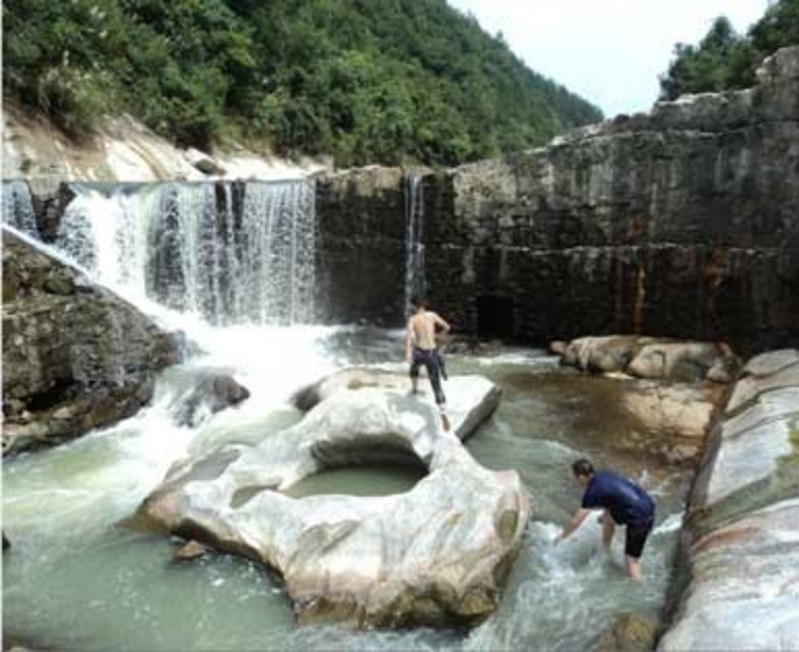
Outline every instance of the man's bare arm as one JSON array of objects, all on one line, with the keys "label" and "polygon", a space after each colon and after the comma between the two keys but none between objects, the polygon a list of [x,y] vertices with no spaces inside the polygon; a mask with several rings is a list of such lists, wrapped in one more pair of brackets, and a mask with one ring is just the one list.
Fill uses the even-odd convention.
[{"label": "man's bare arm", "polygon": [[566,525],[556,541],[562,541],[572,534],[583,522],[591,512],[589,509],[581,508],[576,513],[569,524]]},{"label": "man's bare arm", "polygon": [[412,320],[409,319],[406,327],[405,340],[405,362],[410,364],[411,360],[411,356],[413,339],[413,327]]},{"label": "man's bare arm", "polygon": [[436,325],[440,326],[444,333],[448,333],[451,328],[449,324],[442,318],[437,314],[433,312],[433,318]]}]

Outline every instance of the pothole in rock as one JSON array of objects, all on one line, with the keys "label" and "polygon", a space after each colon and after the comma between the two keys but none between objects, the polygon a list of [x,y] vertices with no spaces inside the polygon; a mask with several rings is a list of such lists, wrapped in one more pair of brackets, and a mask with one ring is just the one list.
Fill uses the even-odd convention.
[{"label": "pothole in rock", "polygon": [[344,495],[361,497],[394,495],[409,491],[428,473],[424,467],[413,465],[373,465],[366,465],[324,470],[303,479],[287,489],[282,493],[295,498],[301,498],[320,495]]}]

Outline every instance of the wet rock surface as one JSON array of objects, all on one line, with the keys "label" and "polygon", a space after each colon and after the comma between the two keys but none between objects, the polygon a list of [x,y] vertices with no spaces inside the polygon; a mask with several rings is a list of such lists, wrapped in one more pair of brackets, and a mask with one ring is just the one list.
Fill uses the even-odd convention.
[{"label": "wet rock surface", "polygon": [[109,425],[133,414],[151,399],[156,371],[176,361],[179,356],[178,338],[164,332],[132,306],[109,292],[93,286],[78,272],[4,230],[3,235],[3,408],[4,412],[3,449],[5,454],[41,444],[52,444],[79,436],[92,429]]},{"label": "wet rock surface", "polygon": [[611,627],[600,636],[595,648],[596,652],[648,652],[654,648],[659,620],[656,614],[648,613],[625,613],[618,616]]},{"label": "wet rock surface", "polygon": [[171,406],[170,411],[174,420],[178,425],[196,427],[221,410],[237,405],[250,397],[250,393],[248,389],[240,384],[229,374],[212,370],[206,370],[199,373],[195,386],[186,395],[182,396]]},{"label": "wet rock surface", "polygon": [[701,469],[690,496],[684,536],[689,572],[669,629],[659,643],[659,650],[707,649],[712,650],[790,650],[799,640],[799,518],[799,382],[795,372],[799,364],[796,349],[767,353],[748,362],[727,407],[712,430]]},{"label": "wet rock surface", "polygon": [[[368,385],[354,390],[345,385],[317,404],[299,424],[274,435],[258,446],[229,446],[202,459],[187,461],[171,471],[163,484],[140,506],[140,514],[176,534],[267,563],[282,574],[300,622],[340,622],[355,627],[396,627],[414,624],[474,623],[495,609],[529,515],[529,498],[516,472],[491,472],[477,463],[460,442],[494,411],[499,401],[499,388],[481,377],[466,376],[450,379],[447,389],[453,432],[442,432],[436,408],[429,397],[409,396],[405,391]],[[373,461],[414,464],[427,468],[428,474],[408,492],[382,497],[316,496],[294,499],[281,492],[305,477],[326,468]]]}]

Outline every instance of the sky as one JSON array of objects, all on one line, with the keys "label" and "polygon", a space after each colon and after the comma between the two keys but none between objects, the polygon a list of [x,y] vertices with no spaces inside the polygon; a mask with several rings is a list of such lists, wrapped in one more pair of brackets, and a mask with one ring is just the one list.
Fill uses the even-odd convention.
[{"label": "sky", "polygon": [[448,0],[449,4],[462,12],[473,14],[484,30],[495,36],[500,31],[513,52],[533,70],[552,79],[598,106],[609,117],[621,113],[632,113],[649,110],[659,94],[658,76],[667,70],[677,42],[696,44],[705,35],[716,17],[726,15],[740,34],[765,13],[770,0]]}]

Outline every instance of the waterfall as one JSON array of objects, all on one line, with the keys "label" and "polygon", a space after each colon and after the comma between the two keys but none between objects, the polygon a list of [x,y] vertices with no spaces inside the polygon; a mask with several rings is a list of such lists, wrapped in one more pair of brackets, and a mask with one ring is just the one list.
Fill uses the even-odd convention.
[{"label": "waterfall", "polygon": [[423,205],[424,201],[422,181],[421,175],[416,174],[407,178],[406,193],[406,254],[405,277],[405,314],[409,314],[411,299],[415,294],[424,295],[426,289],[424,247],[422,240],[423,234]]},{"label": "waterfall", "polygon": [[61,223],[56,246],[97,276],[98,280],[133,300],[144,299],[197,317],[216,325],[247,324],[287,325],[313,322],[315,262],[315,188],[312,181],[287,181],[279,182],[170,183],[105,187],[78,183],[72,187],[77,196],[68,206]]},{"label": "waterfall", "polygon": [[33,205],[32,197],[29,186],[25,181],[17,180],[13,181],[4,181],[2,193],[3,197],[3,211],[2,222],[34,237],[39,237],[39,230]]},{"label": "waterfall", "polygon": [[115,186],[110,194],[100,187],[78,184],[74,184],[71,189],[77,194],[67,207],[60,222],[55,246],[71,259],[91,273],[98,281],[134,301],[146,299],[147,269],[150,252],[150,226],[158,214],[159,186]]},{"label": "waterfall", "polygon": [[236,300],[243,311],[256,310],[255,314],[249,314],[250,318],[263,323],[303,323],[313,320],[313,292],[315,273],[315,210],[313,186],[303,182],[295,182],[276,184],[260,182],[248,184],[244,199],[240,232],[247,255],[243,256],[238,270],[239,278],[234,288]]}]

